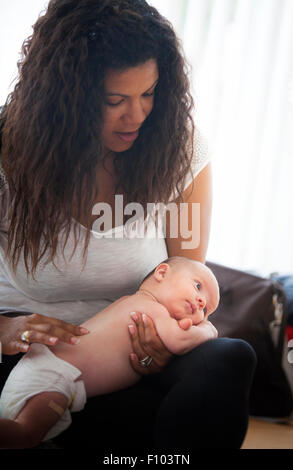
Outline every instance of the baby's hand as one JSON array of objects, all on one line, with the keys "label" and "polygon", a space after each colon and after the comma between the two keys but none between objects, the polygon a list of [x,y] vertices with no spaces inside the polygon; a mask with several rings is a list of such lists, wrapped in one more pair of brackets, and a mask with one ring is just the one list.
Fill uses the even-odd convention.
[{"label": "baby's hand", "polygon": [[178,325],[184,330],[188,330],[192,325],[192,320],[189,318],[185,318],[183,319],[182,319],[178,321]]}]

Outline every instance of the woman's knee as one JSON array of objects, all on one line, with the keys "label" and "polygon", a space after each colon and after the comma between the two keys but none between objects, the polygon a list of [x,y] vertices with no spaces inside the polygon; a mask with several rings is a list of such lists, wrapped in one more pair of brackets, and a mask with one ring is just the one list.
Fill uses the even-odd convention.
[{"label": "woman's knee", "polygon": [[227,353],[229,357],[233,358],[236,363],[236,365],[241,367],[245,367],[249,369],[255,369],[257,359],[255,351],[249,343],[242,339],[232,338],[222,338],[223,342],[227,348]]},{"label": "woman's knee", "polygon": [[207,367],[214,370],[221,370],[225,369],[229,372],[233,372],[234,375],[238,373],[244,378],[251,379],[255,370],[257,360],[255,351],[250,344],[242,339],[234,338],[218,338],[206,344],[206,349],[204,353],[206,359]]}]

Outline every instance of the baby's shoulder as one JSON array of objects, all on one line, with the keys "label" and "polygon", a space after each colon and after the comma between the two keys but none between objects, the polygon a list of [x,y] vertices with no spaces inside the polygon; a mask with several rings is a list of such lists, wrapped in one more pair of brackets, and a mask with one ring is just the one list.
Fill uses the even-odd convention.
[{"label": "baby's shoulder", "polygon": [[144,298],[143,296],[138,296],[134,294],[125,299],[125,303],[127,303],[132,310],[138,313],[149,315],[149,317],[162,315],[166,316],[170,314],[169,313],[165,306],[160,303],[148,298]]}]

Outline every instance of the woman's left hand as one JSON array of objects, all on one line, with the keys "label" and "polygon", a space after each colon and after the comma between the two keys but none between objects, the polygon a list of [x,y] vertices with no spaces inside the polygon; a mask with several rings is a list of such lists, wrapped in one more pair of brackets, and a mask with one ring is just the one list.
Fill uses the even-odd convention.
[{"label": "woman's left hand", "polygon": [[[133,351],[130,355],[130,362],[134,370],[140,374],[147,375],[161,372],[172,356],[172,354],[165,346],[158,335],[152,319],[148,315],[143,315],[138,312],[134,312],[136,313],[131,315],[135,325],[129,328]],[[142,359],[146,359],[145,363],[141,363]]]}]

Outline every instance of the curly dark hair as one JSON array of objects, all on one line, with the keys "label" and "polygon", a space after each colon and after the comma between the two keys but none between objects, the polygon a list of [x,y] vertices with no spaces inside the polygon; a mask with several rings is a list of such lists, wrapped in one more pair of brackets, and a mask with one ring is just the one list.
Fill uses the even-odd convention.
[{"label": "curly dark hair", "polygon": [[[84,207],[88,207],[97,195],[96,168],[102,157],[101,133],[105,106],[104,77],[108,69],[124,69],[142,64],[151,59],[158,61],[159,81],[156,90],[153,110],[143,124],[138,138],[129,150],[115,154],[114,164],[119,180],[116,186],[124,189],[128,201],[136,201],[145,207],[148,202],[162,202],[167,205],[175,187],[181,199],[185,178],[190,169],[193,150],[194,125],[192,116],[193,100],[189,90],[188,67],[179,41],[171,24],[144,0],[50,0],[47,10],[35,23],[32,35],[23,42],[21,59],[18,63],[18,80],[14,89],[7,99],[1,115],[3,168],[9,185],[10,206],[7,255],[11,256],[13,270],[17,267],[22,248],[27,272],[34,274],[41,259],[49,249],[48,261],[54,262],[60,231],[65,229],[65,247],[73,222],[73,194],[78,198],[78,219]],[[87,229],[84,247],[86,255],[91,229]],[[76,225],[73,231],[77,248]]]}]

